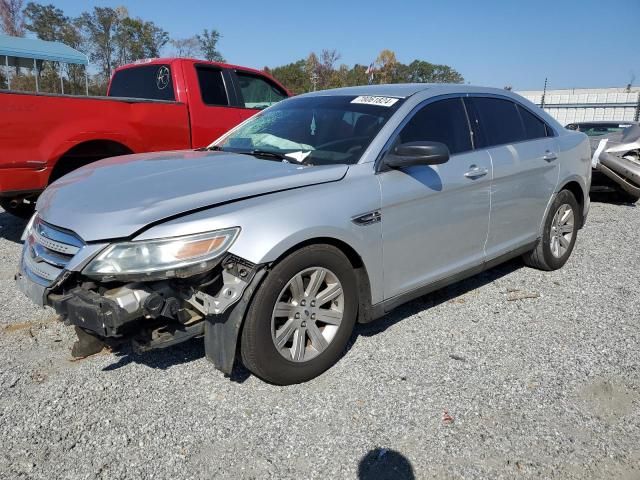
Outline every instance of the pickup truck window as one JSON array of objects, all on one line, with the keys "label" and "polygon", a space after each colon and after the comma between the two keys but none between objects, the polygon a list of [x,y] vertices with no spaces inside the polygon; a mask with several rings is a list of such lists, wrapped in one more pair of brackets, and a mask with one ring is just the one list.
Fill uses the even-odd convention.
[{"label": "pickup truck window", "polygon": [[110,85],[109,96],[114,97],[121,97],[171,101],[175,101],[175,97],[171,70],[169,65],[155,65],[137,66],[117,71],[114,75]]},{"label": "pickup truck window", "polygon": [[272,105],[286,98],[286,94],[273,84],[261,77],[238,71],[236,72],[241,90],[245,108],[258,109],[263,109]]},{"label": "pickup truck window", "polygon": [[207,105],[228,106],[229,102],[221,70],[216,68],[210,68],[202,66],[197,66],[196,68],[200,90],[203,102]]}]

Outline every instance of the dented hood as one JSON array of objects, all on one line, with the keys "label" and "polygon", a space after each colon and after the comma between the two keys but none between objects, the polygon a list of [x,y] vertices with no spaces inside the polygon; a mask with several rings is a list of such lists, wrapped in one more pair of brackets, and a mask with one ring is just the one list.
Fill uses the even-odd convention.
[{"label": "dented hood", "polygon": [[107,159],[89,165],[72,172],[49,186],[38,200],[37,209],[40,217],[47,223],[73,231],[87,242],[129,237],[150,224],[191,211],[245,198],[322,183],[337,181],[343,178],[349,168],[345,165],[321,166],[310,167],[225,152],[209,152],[179,151],[132,155]]}]

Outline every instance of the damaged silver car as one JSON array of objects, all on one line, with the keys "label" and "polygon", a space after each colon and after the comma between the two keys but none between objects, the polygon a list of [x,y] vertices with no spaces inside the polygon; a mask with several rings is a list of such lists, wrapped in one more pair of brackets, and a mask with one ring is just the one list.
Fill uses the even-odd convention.
[{"label": "damaged silver car", "polygon": [[237,356],[251,372],[272,383],[287,384],[306,381],[322,373],[341,358],[356,322],[369,322],[386,314],[398,305],[520,255],[532,267],[550,271],[562,267],[569,258],[589,209],[590,151],[586,135],[566,130],[542,110],[512,92],[467,86],[411,84],[357,87],[312,93],[288,99],[257,114],[201,151],[162,152],[109,158],[78,169],[52,184],[39,198],[37,212],[24,233],[24,248],[16,280],[20,289],[36,303],[53,307],[79,333],[73,354],[83,357],[107,345],[130,343],[140,352],[177,344],[194,337],[204,337],[206,355],[223,373],[230,374]]},{"label": "damaged silver car", "polygon": [[621,200],[631,203],[637,202],[640,198],[640,122],[634,122],[594,121],[569,124],[565,128],[583,132],[589,137],[592,151],[592,164],[594,171],[592,181],[592,192],[616,192]]}]

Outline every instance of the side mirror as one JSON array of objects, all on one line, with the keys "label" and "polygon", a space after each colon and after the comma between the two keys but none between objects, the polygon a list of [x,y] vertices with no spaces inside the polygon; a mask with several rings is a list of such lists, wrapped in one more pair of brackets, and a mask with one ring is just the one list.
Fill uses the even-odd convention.
[{"label": "side mirror", "polygon": [[384,163],[391,168],[398,168],[419,165],[434,165],[446,163],[450,157],[450,153],[446,145],[439,142],[422,141],[420,142],[411,142],[400,144],[385,156]]}]

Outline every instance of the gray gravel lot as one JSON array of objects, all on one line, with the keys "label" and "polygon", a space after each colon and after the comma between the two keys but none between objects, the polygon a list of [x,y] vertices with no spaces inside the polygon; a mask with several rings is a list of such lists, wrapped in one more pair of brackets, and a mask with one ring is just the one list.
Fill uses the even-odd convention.
[{"label": "gray gravel lot", "polygon": [[205,360],[201,340],[147,355],[103,353],[83,361],[70,362],[73,329],[63,326],[52,311],[35,309],[14,287],[13,274],[20,250],[19,237],[23,224],[0,210],[0,478],[64,479],[69,478],[436,478],[640,478],[640,296],[638,240],[640,229],[640,207],[595,202],[570,262],[560,271],[545,274],[512,262],[401,307],[377,323],[358,327],[349,350],[336,366],[313,382],[290,387],[272,387],[238,367],[229,381]]}]

